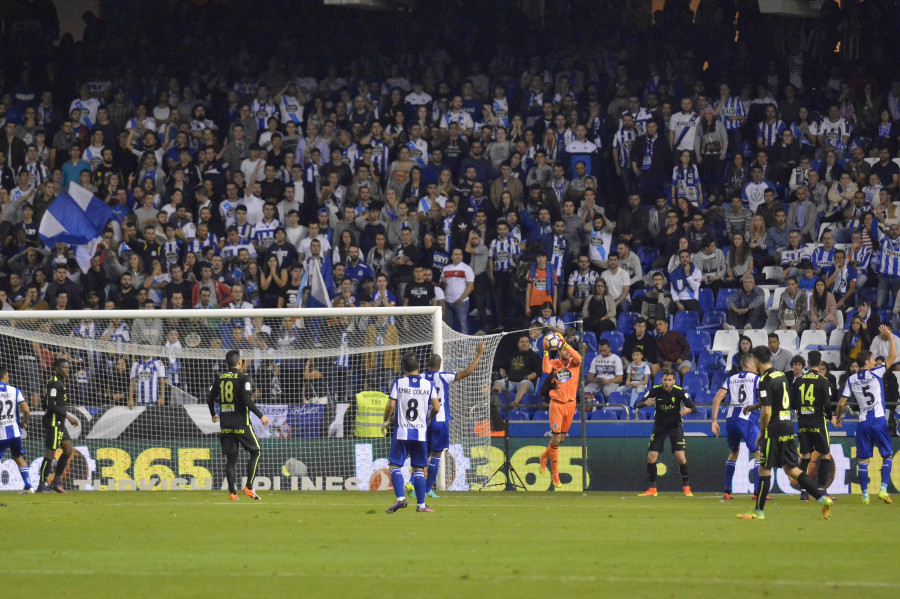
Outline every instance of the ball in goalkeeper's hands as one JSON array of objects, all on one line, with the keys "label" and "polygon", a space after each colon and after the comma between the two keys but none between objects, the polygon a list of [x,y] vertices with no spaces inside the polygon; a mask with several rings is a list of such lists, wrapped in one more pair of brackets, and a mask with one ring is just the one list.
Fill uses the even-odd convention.
[{"label": "ball in goalkeeper's hands", "polygon": [[544,342],[545,348],[550,350],[557,351],[562,348],[566,341],[556,332],[550,334],[545,337]]}]

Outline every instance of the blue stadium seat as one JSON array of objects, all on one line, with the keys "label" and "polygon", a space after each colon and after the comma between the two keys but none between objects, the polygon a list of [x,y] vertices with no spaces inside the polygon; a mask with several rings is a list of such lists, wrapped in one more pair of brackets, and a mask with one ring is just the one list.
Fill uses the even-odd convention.
[{"label": "blue stadium seat", "polygon": [[621,356],[621,354],[624,344],[624,337],[621,332],[613,331],[609,331],[601,333],[601,339],[605,339],[609,342],[611,351],[617,355]]},{"label": "blue stadium seat", "polygon": [[866,287],[861,290],[860,295],[861,299],[866,299],[870,304],[874,308],[877,304],[877,296],[878,292],[877,288],[873,287]]},{"label": "blue stadium seat", "polygon": [[532,421],[549,421],[549,411],[546,410],[534,411]]},{"label": "blue stadium seat", "polygon": [[614,404],[620,404],[630,406],[631,401],[630,394],[625,393],[619,391],[611,393],[607,399],[607,403]]},{"label": "blue stadium seat", "polygon": [[858,309],[854,308],[847,311],[844,323],[844,328],[849,330],[850,323],[854,316],[858,313]]},{"label": "blue stadium seat", "polygon": [[729,297],[736,294],[738,291],[737,289],[727,288],[723,288],[718,291],[716,298],[715,309],[717,310],[721,310],[727,313],[727,305],[726,303]]},{"label": "blue stadium seat", "polygon": [[702,312],[705,314],[714,309],[715,301],[713,291],[708,288],[704,287],[700,289],[698,299]]},{"label": "blue stadium seat", "polygon": [[595,333],[591,331],[584,331],[584,342],[588,347],[588,348],[596,353],[598,350],[597,342],[597,338]]},{"label": "blue stadium seat", "polygon": [[699,331],[692,329],[686,332],[686,339],[691,348],[692,354],[696,357],[700,356],[703,352],[708,350],[711,346],[711,339],[709,334],[705,331]]},{"label": "blue stadium seat", "polygon": [[679,311],[674,316],[673,330],[678,331],[685,335],[690,331],[696,331],[699,324],[699,315],[697,312],[685,311]]},{"label": "blue stadium seat", "polygon": [[727,317],[726,312],[718,310],[713,310],[709,311],[704,311],[702,326],[712,327],[706,330],[710,331],[711,336],[714,335],[714,332],[721,329],[723,325],[727,322]]},{"label": "blue stadium seat", "polygon": [[526,421],[530,419],[527,412],[523,410],[511,410],[509,414],[509,421]]},{"label": "blue stadium seat", "polygon": [[658,249],[642,247],[637,250],[637,255],[645,273],[649,271],[652,266],[652,264],[659,256]]},{"label": "blue stadium seat", "polygon": [[596,421],[600,420],[615,421],[619,419],[617,411],[611,410],[601,409],[591,413],[591,420]]},{"label": "blue stadium seat", "polygon": [[687,414],[682,418],[685,420],[708,420],[709,418],[704,408],[698,407],[697,409],[697,413],[691,413]]},{"label": "blue stadium seat", "polygon": [[[653,381],[653,385],[658,385],[662,383],[662,372],[661,370],[656,373],[656,375]],[[676,372],[676,384],[677,382],[678,376]]]},{"label": "blue stadium seat", "polygon": [[[718,411],[718,420],[721,422],[725,420],[727,416],[728,408],[727,406],[720,406],[719,410]],[[721,428],[721,423],[720,426]]]},{"label": "blue stadium seat", "polygon": [[699,353],[697,361],[697,369],[703,372],[710,373],[720,371],[724,371],[725,365],[725,360],[722,352],[718,351],[705,350]]},{"label": "blue stadium seat", "polygon": [[651,406],[647,406],[638,411],[638,420],[652,420],[654,417],[654,413],[655,409]]},{"label": "blue stadium seat", "polygon": [[877,313],[882,323],[886,324],[890,327],[893,320],[893,312],[889,309],[879,309]]},{"label": "blue stadium seat", "polygon": [[585,369],[584,371],[587,372],[587,369],[589,369],[593,361],[599,353],[593,350],[588,349],[585,353],[584,359]]},{"label": "blue stadium seat", "polygon": [[630,335],[634,333],[634,324],[637,314],[630,312],[623,313],[617,314],[617,323],[616,330],[624,335]]},{"label": "blue stadium seat", "polygon": [[574,312],[567,312],[562,316],[563,323],[567,326],[573,326],[575,322],[581,318],[581,314]]},{"label": "blue stadium seat", "polygon": [[707,391],[709,387],[709,380],[707,374],[699,371],[689,371],[684,376],[682,387],[686,389],[691,395]]},{"label": "blue stadium seat", "polygon": [[726,379],[728,375],[726,371],[722,370],[717,370],[712,372],[711,382],[710,386],[710,390],[716,393]]}]

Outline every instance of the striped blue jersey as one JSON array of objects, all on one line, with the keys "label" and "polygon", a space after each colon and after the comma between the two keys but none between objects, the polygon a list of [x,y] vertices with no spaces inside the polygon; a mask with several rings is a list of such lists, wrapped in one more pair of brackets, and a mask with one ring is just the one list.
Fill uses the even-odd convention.
[{"label": "striped blue jersey", "polygon": [[565,267],[565,259],[568,247],[568,242],[564,236],[558,235],[554,235],[552,254],[549,261],[555,271],[557,278],[561,278],[563,276]]},{"label": "striped blue jersey", "polygon": [[437,391],[441,408],[434,420],[436,422],[446,422],[452,419],[450,412],[449,402],[450,392],[450,384],[456,380],[456,373],[452,372],[435,371],[424,374],[424,377],[434,385]]},{"label": "striped blue jersey", "polygon": [[837,150],[842,150],[847,146],[842,138],[850,136],[850,126],[843,117],[839,117],[837,121],[833,122],[826,117],[818,123],[817,131],[826,143]]},{"label": "striped blue jersey", "polygon": [[900,276],[900,237],[893,239],[887,236],[883,236],[880,241],[880,262],[878,268],[879,274],[889,276]]},{"label": "striped blue jersey", "polygon": [[827,250],[823,247],[818,247],[812,252],[811,259],[814,269],[822,269],[824,275],[829,275],[834,271],[834,257],[835,249]]},{"label": "striped blue jersey", "polygon": [[795,249],[789,247],[782,250],[781,253],[782,267],[785,268],[798,266],[801,261],[810,259],[810,256],[805,245],[801,245],[800,247]]},{"label": "striped blue jersey", "polygon": [[592,294],[595,283],[600,278],[596,271],[588,269],[587,273],[583,274],[576,270],[570,274],[568,281],[568,287],[574,287],[573,294],[577,299],[586,299]]},{"label": "striped blue jersey", "polygon": [[434,384],[421,375],[408,375],[396,379],[391,388],[389,397],[396,402],[395,411],[396,417],[395,438],[399,440],[420,441],[426,441],[427,418],[430,410],[431,398],[439,398],[438,391]]},{"label": "striped blue jersey", "polygon": [[618,163],[621,168],[630,168],[631,154],[632,148],[639,134],[635,128],[628,130],[624,128],[620,128],[613,137],[612,143],[612,147],[617,150],[618,158]]},{"label": "striped blue jersey", "polygon": [[166,376],[166,369],[158,359],[152,358],[146,361],[136,360],[132,365],[130,379],[135,383],[135,393],[134,398],[136,404],[147,405],[157,404],[159,396],[159,388]]},{"label": "striped blue jersey", "polygon": [[869,268],[871,260],[872,254],[871,250],[865,246],[861,246],[860,249],[855,251],[851,248],[848,252],[847,258],[855,267],[858,272],[864,272]]},{"label": "striped blue jersey", "polygon": [[191,252],[197,255],[198,257],[202,255],[204,248],[210,247],[214,249],[214,253],[218,255],[218,248],[217,239],[214,234],[210,233],[205,240],[201,240],[199,237],[195,238],[188,243],[185,252]]},{"label": "striped blue jersey", "polygon": [[256,224],[253,229],[252,238],[259,246],[265,249],[275,243],[275,230],[279,227],[284,226],[277,219],[273,219],[271,222],[267,223],[263,220]]},{"label": "striped blue jersey", "polygon": [[256,97],[251,104],[251,111],[257,122],[257,126],[260,132],[267,130],[267,119],[276,115],[277,108],[271,101],[261,102]]},{"label": "striped blue jersey", "polygon": [[0,382],[0,441],[17,438],[21,438],[21,430],[19,425],[18,404],[26,401],[22,393],[16,387]]},{"label": "striped blue jersey", "polygon": [[493,268],[494,272],[511,272],[515,267],[515,260],[520,254],[520,248],[515,237],[509,233],[505,239],[498,238],[493,240],[490,245],[490,257],[493,261]]},{"label": "striped blue jersey", "polygon": [[743,414],[743,408],[757,403],[757,382],[759,377],[755,374],[746,371],[742,371],[726,378],[723,382],[721,388],[727,391],[728,395],[728,407],[727,418],[738,417],[746,420],[750,419],[750,414]]},{"label": "striped blue jersey", "polygon": [[870,370],[862,369],[848,378],[842,392],[842,397],[854,398],[859,408],[859,421],[861,422],[872,419],[885,418],[886,413],[885,402],[885,393],[883,379],[886,372],[885,366],[879,366]]},{"label": "striped blue jersey", "polygon": [[784,123],[780,119],[776,119],[772,124],[765,121],[760,122],[757,128],[757,137],[762,139],[763,145],[767,148],[772,148],[778,141],[782,133],[786,127]]},{"label": "striped blue jersey", "polygon": [[[715,105],[715,110],[721,114],[721,119],[727,131],[728,130],[739,129],[744,121],[740,120],[732,120],[727,117],[738,117],[745,116],[744,109],[739,97],[731,96],[722,103],[717,101]],[[720,111],[720,103],[722,106]]]}]

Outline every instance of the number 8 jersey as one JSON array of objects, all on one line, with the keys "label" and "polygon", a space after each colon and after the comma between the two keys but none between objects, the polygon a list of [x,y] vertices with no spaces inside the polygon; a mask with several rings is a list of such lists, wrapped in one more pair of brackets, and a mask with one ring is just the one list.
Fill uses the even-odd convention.
[{"label": "number 8 jersey", "polygon": [[885,397],[883,379],[886,372],[885,366],[879,366],[870,370],[862,369],[848,378],[842,393],[842,397],[853,397],[858,405],[860,422],[876,418],[884,418],[886,413],[885,408]]},{"label": "number 8 jersey", "polygon": [[431,398],[440,398],[437,388],[422,375],[409,375],[397,379],[392,386],[389,397],[396,401],[395,412],[396,416],[395,439],[426,442],[427,417],[431,406]]}]

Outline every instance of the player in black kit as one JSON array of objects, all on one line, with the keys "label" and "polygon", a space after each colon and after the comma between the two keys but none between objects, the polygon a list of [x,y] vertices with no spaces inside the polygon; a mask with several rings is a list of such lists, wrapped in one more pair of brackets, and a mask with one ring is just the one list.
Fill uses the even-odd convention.
[{"label": "player in black kit", "polygon": [[[828,379],[822,375],[821,353],[817,351],[810,351],[808,357],[809,372],[795,379],[792,388],[792,407],[797,415],[799,432],[800,460],[800,469],[806,473],[810,463],[812,451],[820,453],[821,461],[817,473],[818,487],[824,491],[828,484],[828,477],[833,463],[830,451],[830,441],[826,422],[832,417],[831,390]],[[801,500],[809,500],[808,494],[805,489],[801,491]]]},{"label": "player in black kit", "polygon": [[[40,467],[38,492],[45,493],[52,491],[63,493],[67,492],[62,488],[62,477],[69,460],[74,452],[73,444],[65,425],[65,419],[75,426],[79,422],[67,412],[67,393],[65,382],[69,375],[70,366],[68,361],[64,358],[57,358],[54,362],[54,374],[49,380],[43,397],[41,401],[41,406],[45,411],[42,420],[44,433],[45,449],[44,459]],[[60,447],[62,452],[58,459],[53,480],[48,484],[47,479],[49,475],[51,463]]]},{"label": "player in black kit", "polygon": [[[249,376],[242,371],[243,361],[238,350],[229,350],[226,354],[227,370],[219,375],[217,382],[211,386],[207,402],[213,422],[220,422],[221,431],[220,438],[223,453],[226,457],[226,476],[232,501],[238,501],[236,482],[236,465],[239,448],[243,447],[250,455],[247,467],[247,482],[242,492],[256,501],[260,499],[253,489],[253,482],[256,474],[260,453],[260,447],[250,420],[250,412],[254,413],[265,426],[270,422],[252,400],[252,387]],[[216,414],[215,403],[220,403],[220,415]]]},{"label": "player in black kit", "polygon": [[675,372],[671,368],[662,371],[662,384],[654,386],[634,407],[638,410],[649,405],[655,405],[654,427],[650,439],[647,460],[647,470],[650,487],[640,496],[656,496],[657,461],[659,453],[663,450],[666,437],[670,438],[671,448],[680,467],[684,496],[693,496],[689,484],[685,452],[685,443],[682,416],[689,413],[696,413],[697,409],[686,391],[675,384]]},{"label": "player in black kit", "polygon": [[773,469],[781,468],[822,505],[822,518],[829,519],[833,503],[800,468],[791,414],[791,400],[786,377],[784,373],[773,368],[771,351],[765,346],[757,346],[751,351],[760,377],[758,383],[758,398],[760,406],[760,430],[758,445],[760,449],[759,488],[755,508],[752,512],[738,515],[739,519],[764,519],[764,509],[768,493],[771,487],[771,473]]}]

